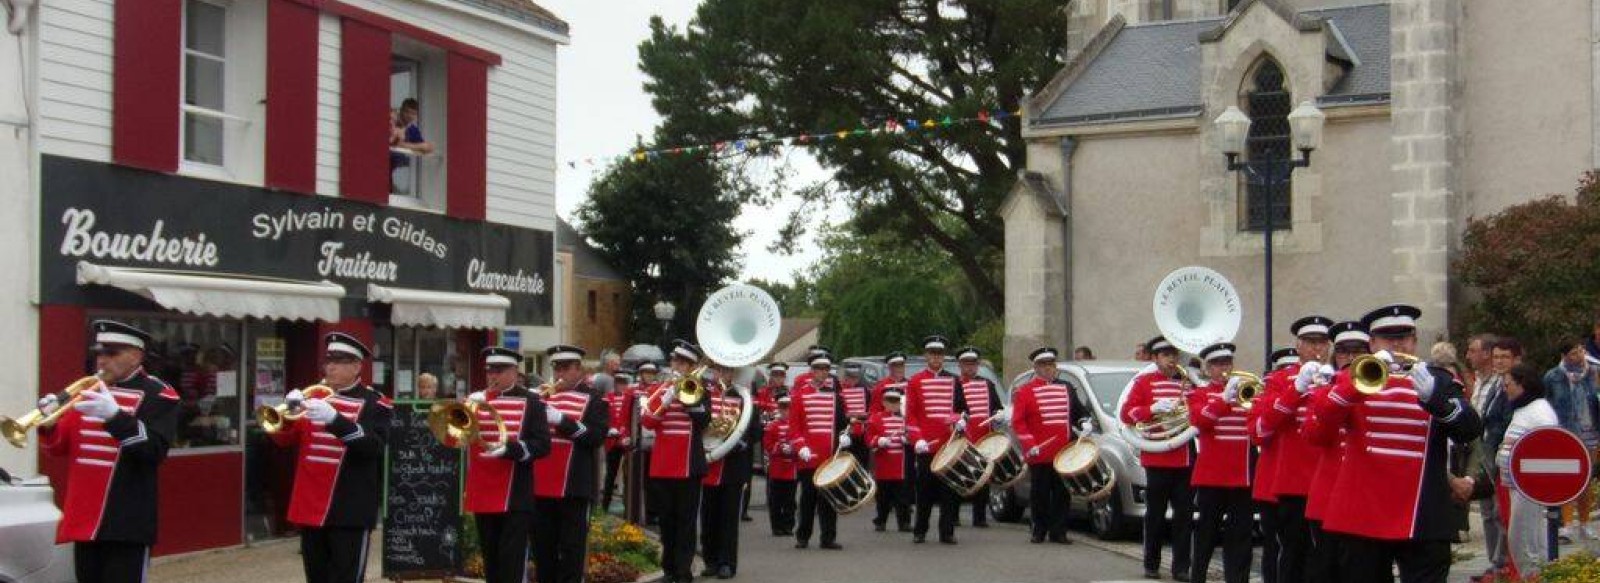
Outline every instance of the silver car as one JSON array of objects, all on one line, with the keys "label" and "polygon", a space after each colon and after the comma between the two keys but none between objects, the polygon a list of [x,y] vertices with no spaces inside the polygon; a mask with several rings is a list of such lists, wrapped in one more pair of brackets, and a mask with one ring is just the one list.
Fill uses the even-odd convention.
[{"label": "silver car", "polygon": [[54,503],[52,489],[46,477],[40,477],[9,482],[0,480],[0,583],[53,583],[74,581],[73,557],[70,545],[59,545],[55,543],[56,530],[61,514]]},{"label": "silver car", "polygon": [[[1102,501],[1090,503],[1074,496],[1068,513],[1080,517],[1087,515],[1093,533],[1099,538],[1108,540],[1128,537],[1137,533],[1145,510],[1145,490],[1146,478],[1137,451],[1123,439],[1117,407],[1123,392],[1133,377],[1149,363],[1132,361],[1068,361],[1057,363],[1062,376],[1073,388],[1079,403],[1087,404],[1093,411],[1094,437],[1100,448],[1100,453],[1116,474],[1115,493]],[[1029,480],[1022,480],[1009,489],[991,489],[990,512],[999,521],[1022,521],[1029,503]],[[1014,378],[1008,387],[1015,387],[1032,379],[1035,374],[1030,370]],[[1010,401],[1009,389],[1004,397]]]}]

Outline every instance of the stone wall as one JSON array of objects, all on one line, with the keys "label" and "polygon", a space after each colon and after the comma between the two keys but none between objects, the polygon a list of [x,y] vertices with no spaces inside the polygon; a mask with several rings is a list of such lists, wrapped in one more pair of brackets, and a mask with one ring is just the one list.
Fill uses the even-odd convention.
[{"label": "stone wall", "polygon": [[1428,342],[1447,328],[1449,310],[1448,263],[1457,240],[1450,222],[1459,187],[1455,157],[1457,122],[1455,74],[1457,7],[1454,0],[1395,0],[1391,10],[1391,95],[1391,224],[1394,242],[1391,267],[1392,301],[1414,304],[1424,311],[1418,338]]}]

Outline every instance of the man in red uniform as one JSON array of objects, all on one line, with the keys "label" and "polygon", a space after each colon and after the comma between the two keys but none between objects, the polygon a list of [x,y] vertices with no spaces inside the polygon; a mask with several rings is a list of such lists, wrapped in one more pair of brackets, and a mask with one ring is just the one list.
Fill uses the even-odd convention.
[{"label": "man in red uniform", "polygon": [[878,486],[876,497],[876,515],[873,521],[875,532],[885,532],[888,519],[892,511],[896,519],[897,529],[901,533],[910,530],[910,500],[907,489],[907,436],[905,419],[901,411],[902,395],[900,391],[891,389],[882,392],[880,409],[872,414],[865,438],[872,443],[872,474]]},{"label": "man in red uniform", "polygon": [[1202,349],[1199,355],[1204,364],[1208,384],[1191,392],[1188,398],[1190,423],[1198,430],[1199,449],[1191,480],[1200,517],[1195,534],[1191,578],[1198,583],[1206,581],[1213,552],[1218,543],[1222,543],[1225,580],[1229,583],[1245,583],[1249,578],[1252,555],[1251,543],[1253,511],[1250,486],[1252,449],[1248,434],[1246,410],[1240,401],[1240,378],[1227,376],[1232,371],[1236,345],[1229,343],[1217,343]]},{"label": "man in red uniform", "polygon": [[[649,471],[652,486],[656,491],[662,550],[662,569],[667,583],[687,583],[693,580],[692,563],[695,554],[696,530],[702,479],[708,471],[702,436],[711,419],[708,404],[703,400],[689,407],[680,401],[675,386],[676,378],[657,384],[642,412],[641,424],[656,433]],[[702,357],[698,346],[678,339],[671,354],[671,368],[680,378],[689,376]]]},{"label": "man in red uniform", "polygon": [[[1141,451],[1140,462],[1145,470],[1147,481],[1147,500],[1143,523],[1143,562],[1146,578],[1159,578],[1161,547],[1167,533],[1165,516],[1170,505],[1172,510],[1171,535],[1173,551],[1172,574],[1175,580],[1188,581],[1190,576],[1192,505],[1193,499],[1190,489],[1193,448],[1191,441],[1169,451],[1161,452]],[[1154,364],[1146,367],[1132,380],[1120,412],[1121,421],[1127,426],[1151,420],[1154,416],[1171,414],[1179,409],[1191,387],[1188,372],[1181,367],[1177,348],[1164,338],[1159,336],[1147,342],[1146,349],[1154,357]]]},{"label": "man in red uniform", "polygon": [[611,422],[608,428],[604,446],[606,457],[605,480],[601,507],[602,511],[609,512],[616,488],[623,460],[632,447],[633,405],[637,399],[634,385],[626,383],[620,374],[614,375],[613,387],[602,396],[607,405]]},{"label": "man in red uniform", "polygon": [[553,372],[554,395],[545,396],[545,414],[551,438],[550,454],[535,462],[535,503],[533,549],[538,583],[580,583],[584,577],[587,561],[587,541],[591,504],[597,492],[597,458],[610,424],[609,406],[587,384],[582,365],[584,350],[576,346],[556,345],[546,350]]},{"label": "man in red uniform", "polygon": [[902,405],[908,381],[906,377],[906,357],[904,353],[894,350],[884,357],[887,373],[873,388],[869,410],[869,415],[880,411],[884,409],[883,395],[886,390],[894,390],[902,394]]},{"label": "man in red uniform", "polygon": [[[482,437],[482,442],[469,444],[463,511],[473,513],[485,567],[485,580],[490,583],[518,583],[527,581],[528,542],[532,527],[534,510],[533,461],[549,454],[550,441],[543,403],[527,388],[519,384],[519,369],[523,358],[518,351],[500,347],[489,347],[482,350],[487,387],[466,397],[474,405]],[[504,442],[494,423],[495,413],[501,419],[506,433]]]},{"label": "man in red uniform", "polygon": [[[1449,483],[1448,441],[1465,442],[1480,436],[1483,421],[1467,402],[1460,386],[1447,370],[1420,363],[1403,373],[1393,368],[1385,386],[1372,395],[1359,391],[1347,375],[1313,405],[1319,422],[1346,429],[1344,457],[1323,525],[1325,531],[1342,534],[1343,575],[1352,581],[1390,581],[1393,567],[1398,564],[1401,579],[1407,583],[1440,582],[1447,580],[1451,561],[1450,545],[1456,534],[1456,521]],[[1415,354],[1416,342],[1415,322],[1421,310],[1407,305],[1390,305],[1367,314],[1362,320],[1373,338],[1372,345],[1379,360],[1394,360],[1393,353]]]},{"label": "man in red uniform", "polygon": [[[957,410],[964,416],[966,437],[975,444],[987,436],[990,430],[988,420],[1003,413],[1004,404],[994,383],[978,374],[981,355],[977,347],[967,346],[958,351],[957,359],[959,374],[958,383],[959,389],[956,396]],[[988,528],[987,514],[990,489],[986,484],[971,496],[973,526],[977,528]]]},{"label": "man in red uniform", "polygon": [[[723,458],[710,463],[710,468],[702,483],[702,500],[700,518],[701,555],[705,565],[702,576],[729,580],[738,573],[738,541],[745,488],[752,476],[754,448],[761,443],[762,425],[753,420],[733,448]],[[714,379],[707,384],[708,394],[714,416],[729,415],[737,419],[744,406],[742,394],[732,388],[736,378],[736,370],[719,364],[713,364]]]},{"label": "man in red uniform", "polygon": [[1280,377],[1293,374],[1298,368],[1299,358],[1295,348],[1287,347],[1272,351],[1269,369],[1262,377],[1264,387],[1246,416],[1252,442],[1256,445],[1259,454],[1253,471],[1252,494],[1262,533],[1262,577],[1264,583],[1276,583],[1280,547],[1277,522],[1278,508],[1272,486],[1273,478],[1276,473],[1279,447],[1272,431],[1261,423],[1261,413],[1270,409],[1275,401],[1274,389],[1286,384]]},{"label": "man in red uniform", "polygon": [[[1309,402],[1301,399],[1290,375],[1279,375],[1271,378],[1278,384],[1270,390],[1274,395],[1272,406],[1261,413],[1260,424],[1272,433],[1278,449],[1275,472],[1273,478],[1273,492],[1278,504],[1277,526],[1280,549],[1277,574],[1279,582],[1305,581],[1305,565],[1310,543],[1310,531],[1305,519],[1306,498],[1321,450],[1307,442],[1300,428],[1310,414]],[[1318,315],[1310,315],[1291,323],[1291,332],[1296,338],[1296,348],[1300,361],[1300,370],[1314,371],[1327,361],[1331,353],[1330,327],[1334,324],[1331,319]]]},{"label": "man in red uniform", "polygon": [[[1306,581],[1321,583],[1337,583],[1345,581],[1340,563],[1342,535],[1326,531],[1322,528],[1343,459],[1344,428],[1327,426],[1317,415],[1311,415],[1301,427],[1301,432],[1310,444],[1323,449],[1307,497],[1306,517],[1310,528],[1312,542],[1307,559]],[[1333,366],[1323,364],[1319,371],[1303,373],[1307,380],[1294,379],[1297,392],[1303,384],[1311,392],[1300,399],[1314,402],[1324,399],[1335,383],[1343,382],[1348,375],[1347,368],[1356,357],[1370,353],[1370,336],[1359,321],[1346,321],[1334,325],[1331,330],[1334,339]]]},{"label": "man in red uniform", "polygon": [[369,534],[376,526],[382,490],[382,472],[387,436],[394,415],[391,401],[360,381],[361,366],[372,354],[361,342],[347,334],[337,332],[326,335],[323,384],[336,392],[332,397],[311,399],[294,389],[285,398],[291,410],[304,409],[304,415],[269,437],[280,446],[297,446],[298,458],[288,520],[301,527],[301,554],[308,583],[331,583],[363,580]]},{"label": "man in red uniform", "polygon": [[777,408],[777,400],[788,393],[786,382],[788,372],[788,365],[780,361],[767,364],[767,373],[766,384],[757,390],[754,397],[757,408],[765,420],[770,420]]},{"label": "man in red uniform", "polygon": [[846,416],[849,424],[848,430],[852,445],[848,449],[859,463],[868,464],[870,448],[866,436],[866,426],[868,421],[871,398],[871,388],[862,384],[862,365],[853,362],[843,364],[844,375],[841,379],[839,392],[844,404]]},{"label": "man in red uniform", "polygon": [[789,417],[792,400],[787,394],[777,398],[775,415],[767,424],[763,437],[763,448],[767,458],[767,501],[772,532],[773,536],[790,536],[794,535],[796,503],[797,460],[791,438]]},{"label": "man in red uniform", "polygon": [[798,524],[796,530],[796,548],[807,549],[814,524],[821,523],[821,548],[834,550],[843,549],[837,542],[837,513],[818,493],[813,479],[817,469],[837,450],[851,446],[843,400],[838,392],[839,380],[831,375],[832,359],[826,351],[811,354],[808,361],[811,371],[810,380],[794,392],[790,420],[790,440],[800,462],[797,478],[800,488]]},{"label": "man in red uniform", "polygon": [[1057,544],[1072,544],[1067,535],[1067,520],[1070,495],[1053,465],[1056,455],[1075,440],[1075,427],[1087,433],[1092,424],[1089,410],[1079,400],[1077,394],[1066,380],[1061,378],[1057,364],[1058,353],[1054,347],[1043,347],[1030,353],[1034,377],[1015,388],[1013,393],[1010,422],[1029,469],[1030,488],[1031,542],[1038,545],[1048,539]]},{"label": "man in red uniform", "polygon": [[[156,535],[158,471],[175,437],[179,406],[179,394],[162,380],[146,374],[141,364],[151,335],[130,325],[102,319],[93,323],[95,361],[100,383],[80,393],[81,397],[54,425],[39,427],[40,447],[48,455],[69,460],[62,516],[57,528],[57,543],[73,542],[76,577],[81,582],[143,582],[150,548]],[[51,415],[71,399],[65,394],[51,392],[38,401],[40,412]]]},{"label": "man in red uniform", "polygon": [[944,544],[957,544],[954,534],[960,500],[959,496],[933,474],[931,466],[934,453],[948,441],[954,431],[966,429],[955,408],[957,396],[956,376],[942,369],[949,340],[939,334],[924,338],[923,348],[928,368],[911,377],[907,384],[906,405],[906,420],[916,456],[917,492],[913,543],[925,543],[934,504],[939,506],[939,541]]}]

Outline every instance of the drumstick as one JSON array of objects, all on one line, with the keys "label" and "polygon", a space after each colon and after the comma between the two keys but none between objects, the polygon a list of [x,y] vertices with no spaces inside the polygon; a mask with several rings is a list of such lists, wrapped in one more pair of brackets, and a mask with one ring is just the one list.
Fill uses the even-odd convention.
[{"label": "drumstick", "polygon": [[1057,435],[1050,438],[1040,443],[1035,446],[1041,450],[1061,436]]}]

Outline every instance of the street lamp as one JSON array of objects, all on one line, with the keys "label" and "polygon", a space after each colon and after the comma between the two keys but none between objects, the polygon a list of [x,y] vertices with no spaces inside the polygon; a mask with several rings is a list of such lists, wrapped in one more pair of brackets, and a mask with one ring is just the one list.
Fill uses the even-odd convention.
[{"label": "street lamp", "polygon": [[670,302],[662,300],[656,303],[653,307],[654,313],[657,319],[661,321],[663,331],[661,344],[664,348],[670,341],[669,334],[669,326],[676,312],[676,306]]},{"label": "street lamp", "polygon": [[[1289,186],[1294,169],[1309,166],[1312,152],[1321,145],[1325,116],[1310,100],[1301,102],[1287,117],[1292,144],[1302,155],[1294,160],[1292,154],[1281,158],[1238,160],[1247,150],[1251,120],[1236,106],[1230,106],[1213,121],[1217,131],[1218,146],[1226,157],[1229,171],[1244,173],[1248,184],[1265,188],[1270,193]],[[1274,217],[1270,199],[1265,207],[1264,249],[1265,274],[1264,349],[1269,365],[1272,349],[1272,315],[1273,299],[1272,290]]]}]

